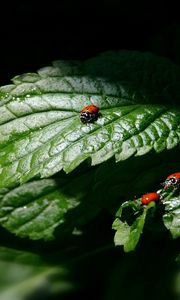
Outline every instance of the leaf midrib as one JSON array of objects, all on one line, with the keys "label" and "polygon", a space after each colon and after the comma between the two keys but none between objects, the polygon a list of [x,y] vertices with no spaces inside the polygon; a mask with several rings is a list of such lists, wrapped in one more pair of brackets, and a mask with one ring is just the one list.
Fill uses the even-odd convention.
[{"label": "leaf midrib", "polygon": [[[50,138],[50,140],[46,141],[43,145],[37,148],[36,150],[28,152],[28,153],[23,156],[8,163],[3,165],[3,167],[6,167],[13,163],[14,163],[20,160],[26,156],[34,153],[37,151],[39,151],[40,148],[43,147],[50,142],[51,142],[52,139],[56,138],[60,133],[58,132],[57,134],[52,137],[54,138]],[[110,120],[104,125],[102,126],[106,127],[110,125],[114,122],[121,118],[126,116],[131,113],[131,112],[137,110],[135,109],[139,108],[139,105],[136,105],[136,107],[122,116],[118,116],[112,120]],[[73,145],[74,145],[80,141],[83,138],[87,135],[88,136],[90,136],[94,134],[94,132],[99,130],[103,127],[99,126],[97,128],[95,127],[89,134],[85,133],[79,138],[74,142],[73,141]],[[62,150],[62,153],[69,148],[72,144],[71,144],[66,147],[66,148]],[[63,131],[67,131],[67,126],[61,133],[61,135]],[[19,138],[18,141],[21,140],[23,140],[24,136],[23,138]],[[44,127],[44,128],[49,126],[52,124],[49,124]],[[76,118],[76,116],[72,117],[75,118]],[[68,125],[71,126],[72,124]],[[56,156],[57,154],[53,155]],[[38,130],[39,129],[35,130],[38,131]],[[53,157],[52,155],[51,159]],[[31,171],[33,169],[32,167]],[[60,120],[59,122],[61,122]],[[55,121],[54,123],[56,123]]]}]

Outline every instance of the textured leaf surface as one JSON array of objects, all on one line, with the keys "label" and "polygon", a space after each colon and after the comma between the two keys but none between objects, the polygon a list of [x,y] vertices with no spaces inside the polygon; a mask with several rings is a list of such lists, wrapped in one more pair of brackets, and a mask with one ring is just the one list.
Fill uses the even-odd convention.
[{"label": "textured leaf surface", "polygon": [[169,229],[171,233],[173,238],[177,238],[180,237],[180,199],[179,197],[173,198],[165,202],[165,210],[166,212],[163,217],[164,225]]},{"label": "textured leaf surface", "polygon": [[[89,74],[97,76],[102,76],[106,78],[110,81],[119,80],[125,84],[130,88],[135,87],[137,95],[141,96],[145,95],[143,102],[152,103],[179,103],[180,88],[179,84],[180,78],[179,67],[171,63],[171,61],[159,56],[155,56],[150,53],[141,53],[134,51],[121,51],[119,52],[108,52],[104,53],[97,57],[87,60],[85,64],[86,69]],[[138,104],[140,100],[137,98]]]},{"label": "textured leaf surface", "polygon": [[[47,179],[30,182],[9,191],[7,190],[1,190],[0,213],[0,224],[11,232],[21,237],[28,237],[32,239],[46,239],[44,240],[52,239],[56,227],[62,224],[66,223],[66,230],[72,231],[84,215],[83,211],[86,210],[86,219],[88,215],[88,211],[86,207],[88,201],[90,201],[88,198],[87,191],[89,185],[92,179],[92,174],[90,173],[85,176],[81,176],[70,179]],[[73,210],[73,218],[70,217],[70,221],[66,220],[71,212]],[[77,221],[76,216],[76,212],[75,208],[77,209],[77,213],[82,215]],[[95,207],[91,207],[91,215],[94,216]],[[61,233],[63,235],[63,229]]]},{"label": "textured leaf surface", "polygon": [[[180,135],[180,113],[179,108],[171,105],[174,101],[178,103],[174,95],[178,91],[176,82],[179,75],[179,69],[165,60],[163,70],[154,69],[158,60],[152,56],[148,64],[147,54],[128,53],[123,52],[109,57],[115,67],[118,60],[118,71],[122,65],[124,72],[124,78],[112,67],[110,79],[104,71],[104,75],[99,73],[99,66],[103,66],[103,70],[107,70],[108,66],[98,57],[94,64],[92,61],[82,64],[78,62],[55,62],[53,66],[42,69],[36,74],[25,74],[14,78],[12,85],[1,87],[0,92],[0,116],[0,187],[11,187],[21,182],[25,182],[36,176],[48,177],[63,169],[68,173],[74,169],[83,161],[90,157],[92,165],[98,164],[115,155],[116,161],[122,161],[133,155],[140,156],[152,150],[158,152],[175,147],[179,143]],[[80,112],[83,107],[92,103],[99,106],[102,115],[95,123],[87,125],[82,124],[79,117]],[[153,90],[154,85],[148,85],[150,74],[159,79],[156,83],[160,90]],[[172,88],[166,94],[165,102],[159,101],[157,95],[164,95],[164,90],[167,86]],[[97,65],[95,74],[91,74],[90,66]],[[142,74],[144,79],[141,84],[142,88],[135,78],[141,78]],[[161,85],[159,76],[164,69],[168,71],[163,73]],[[139,67],[141,76],[136,73]],[[105,56],[107,63],[109,58]],[[130,78],[125,74],[131,74]],[[154,58],[155,63],[151,64]],[[114,73],[114,81],[112,79]]]},{"label": "textured leaf surface", "polygon": [[74,228],[81,229],[82,225],[87,223],[95,217],[102,208],[107,208],[113,215],[119,206],[119,203],[139,195],[144,191],[145,192],[151,187],[159,182],[159,178],[165,178],[167,172],[172,171],[179,166],[178,159],[174,163],[174,155],[176,158],[176,153],[172,149],[170,157],[166,154],[159,156],[154,155],[139,157],[133,157],[127,161],[116,163],[109,160],[105,163],[88,170],[81,175],[82,169],[76,170],[79,172],[68,174],[57,174],[56,178],[36,180],[11,189],[0,189],[0,224],[13,234],[22,237],[28,237],[31,239],[51,239],[55,236],[64,237],[68,232],[72,232]]}]

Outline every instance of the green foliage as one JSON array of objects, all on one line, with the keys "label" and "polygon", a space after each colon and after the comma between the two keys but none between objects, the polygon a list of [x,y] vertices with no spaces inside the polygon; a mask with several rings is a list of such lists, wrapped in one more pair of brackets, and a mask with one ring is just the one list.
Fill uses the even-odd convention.
[{"label": "green foliage", "polygon": [[180,200],[179,196],[178,196],[165,201],[165,213],[163,217],[163,220],[165,225],[170,231],[174,239],[180,237]]},{"label": "green foliage", "polygon": [[[93,172],[88,172],[87,174],[83,175],[67,177],[60,176],[52,179],[45,179],[33,181],[17,187],[11,190],[2,190],[0,208],[0,221],[3,226],[11,232],[21,237],[29,237],[32,239],[42,239],[49,240],[53,238],[53,233],[57,226],[60,226],[61,234],[62,235],[69,231],[71,232],[79,223],[82,224],[97,213],[99,209],[95,202],[96,198],[92,201],[90,196],[93,194],[93,190],[89,189],[89,185],[92,181]],[[88,213],[88,207],[92,205],[91,211]]]},{"label": "green foliage", "polygon": [[[156,230],[161,229],[162,225],[160,221],[162,220],[166,228],[170,230],[173,238],[178,238],[180,235],[180,229],[179,200],[179,196],[175,198],[174,194],[178,192],[179,186],[174,188],[171,192],[167,190],[159,190],[161,197],[160,203],[151,202],[147,205],[141,205],[141,198],[133,201],[127,201],[122,203],[116,214],[116,218],[113,223],[112,227],[116,232],[114,238],[115,245],[119,246],[123,245],[125,252],[133,251],[137,244],[143,231],[147,217],[149,217],[148,222],[151,226],[148,225],[152,231],[156,228]],[[123,211],[128,208],[133,211],[131,219],[131,224],[128,224],[126,220],[129,216],[130,211],[129,210],[125,217],[125,221],[122,221],[123,217]],[[158,221],[156,220],[158,215]],[[152,227],[152,223],[154,223]]]},{"label": "green foliage", "polygon": [[48,265],[39,255],[24,251],[15,250],[10,248],[0,247],[0,280],[1,300],[21,300],[26,299],[33,296],[37,292],[43,289],[46,294],[50,296],[57,293],[64,293],[68,290],[73,289],[72,283],[68,281],[67,277],[68,271],[64,268],[59,266],[57,267]]},{"label": "green foliage", "polygon": [[[174,84],[174,80],[180,78],[179,69],[168,61],[160,60],[163,70],[154,68],[158,61],[156,57],[146,54],[120,52],[119,54],[111,54],[100,57],[94,61],[85,63],[80,67],[74,63],[66,65],[61,62],[56,62],[53,67],[42,69],[36,74],[27,74],[13,78],[14,85],[2,87],[0,91],[1,101],[0,113],[2,117],[0,128],[0,187],[10,187],[25,182],[35,177],[49,177],[62,169],[69,173],[86,159],[90,158],[92,166],[101,163],[115,155],[116,161],[122,161],[134,155],[141,156],[152,150],[158,153],[166,149],[171,149],[178,145],[180,133],[180,115],[179,108],[171,104],[178,103],[179,98],[174,97],[175,92],[179,95],[178,89],[180,85]],[[102,115],[95,123],[87,125],[81,123],[79,117],[80,111],[84,106],[93,103],[100,107]],[[99,65],[106,69],[111,70],[111,79],[107,78],[109,74],[99,74]],[[157,87],[154,91],[154,85],[148,85],[150,73],[154,76]],[[159,95],[164,95],[165,83],[170,89],[161,100]],[[97,64],[97,74],[91,74],[88,67],[92,66],[95,73]],[[141,71],[141,76],[137,76],[136,72],[139,67]],[[116,71],[121,70],[127,69],[121,75]],[[141,86],[139,81],[142,75],[143,79]],[[161,70],[163,77],[159,79]],[[141,67],[145,63],[146,69]],[[130,78],[125,74],[131,74]]]},{"label": "green foliage", "polygon": [[[112,228],[116,230],[116,232],[114,238],[115,245],[123,245],[124,247],[124,251],[126,252],[133,251],[135,248],[138,242],[143,230],[148,209],[154,206],[154,203],[150,203],[147,207],[144,208],[142,214],[138,216],[132,224],[131,226],[127,224],[127,221],[123,222],[118,218],[117,217],[113,223]],[[131,207],[131,203],[127,203],[130,205]]]},{"label": "green foliage", "polygon": [[[180,170],[179,144],[180,138],[180,111],[179,107],[180,87],[180,69],[168,60],[145,53],[123,51],[106,53],[83,62],[75,61],[57,61],[51,66],[42,69],[35,73],[29,73],[14,77],[12,85],[0,87],[0,223],[6,235],[10,234],[9,247],[12,237],[20,241],[27,237],[31,246],[37,243],[54,243],[52,252],[56,249],[55,259],[62,256],[61,247],[65,248],[64,253],[68,252],[69,243],[76,242],[70,256],[66,255],[64,261],[65,268],[54,267],[53,252],[49,263],[45,263],[37,256],[38,266],[27,267],[28,277],[24,267],[21,278],[21,264],[17,266],[20,274],[17,280],[11,279],[17,287],[12,286],[12,290],[5,291],[11,280],[5,277],[3,300],[24,299],[34,285],[33,278],[37,278],[37,286],[46,281],[49,274],[63,273],[67,266],[73,261],[77,251],[83,261],[83,243],[90,240],[88,247],[96,253],[96,246],[106,233],[106,226],[102,219],[107,216],[110,231],[110,222],[115,218],[113,225],[115,231],[115,245],[123,245],[125,253],[134,250],[138,243],[143,231],[145,237],[148,232],[162,232],[167,235],[167,228],[174,239],[180,237],[180,207],[178,190],[172,196],[165,195],[159,206],[152,203],[145,207],[142,206],[139,199],[143,193],[159,189],[162,181],[171,173]],[[96,104],[100,109],[101,116],[95,122],[88,124],[81,124],[80,113],[83,107],[90,104]],[[1,248],[0,253],[6,261],[6,248]],[[111,231],[109,241],[113,248],[113,231]],[[10,258],[9,270],[15,270]],[[91,228],[95,222],[99,223],[95,229]],[[24,276],[22,285],[18,284]],[[12,250],[14,257],[18,254]],[[7,246],[7,257],[10,250]]]}]

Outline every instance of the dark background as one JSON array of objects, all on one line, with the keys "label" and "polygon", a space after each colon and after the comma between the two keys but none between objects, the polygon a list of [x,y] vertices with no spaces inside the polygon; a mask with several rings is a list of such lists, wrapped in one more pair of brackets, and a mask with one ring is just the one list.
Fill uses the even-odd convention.
[{"label": "dark background", "polygon": [[84,59],[98,54],[103,51],[124,49],[146,51],[158,52],[158,46],[153,47],[150,41],[163,32],[170,32],[163,37],[165,45],[160,53],[172,58],[173,39],[172,34],[179,22],[179,9],[171,1],[170,5],[162,1],[154,3],[149,1],[123,1],[117,0],[105,1],[101,0],[97,2],[68,0],[64,1],[35,1],[9,1],[1,3],[0,32],[0,85],[8,84],[13,76],[26,72],[34,72],[39,68],[43,67],[50,64],[52,60],[61,59]]}]

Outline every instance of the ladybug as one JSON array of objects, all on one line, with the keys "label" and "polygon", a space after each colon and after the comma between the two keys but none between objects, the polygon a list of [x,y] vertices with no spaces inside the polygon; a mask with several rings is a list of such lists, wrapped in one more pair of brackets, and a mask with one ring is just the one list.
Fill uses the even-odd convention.
[{"label": "ladybug", "polygon": [[99,110],[99,108],[97,106],[93,105],[89,105],[85,107],[81,110],[80,116],[81,122],[85,124],[87,123],[91,123],[97,120],[100,115]]},{"label": "ladybug", "polygon": [[159,194],[155,192],[151,192],[151,193],[144,194],[141,198],[141,203],[144,205],[146,205],[153,201],[157,201],[161,200],[161,198]]},{"label": "ladybug", "polygon": [[180,183],[180,172],[175,172],[177,173],[174,173],[168,176],[162,185],[163,185],[164,189],[167,189],[171,187],[175,187],[176,185]]}]

